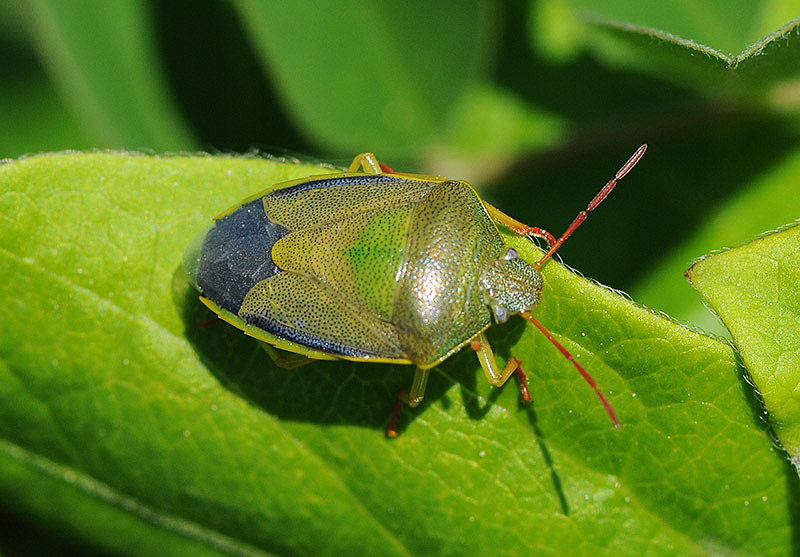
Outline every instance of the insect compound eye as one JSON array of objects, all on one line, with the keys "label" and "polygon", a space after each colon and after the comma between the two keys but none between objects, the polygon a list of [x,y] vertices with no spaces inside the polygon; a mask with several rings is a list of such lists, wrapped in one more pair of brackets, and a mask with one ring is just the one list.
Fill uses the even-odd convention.
[{"label": "insect compound eye", "polygon": [[502,258],[504,260],[511,260],[518,259],[519,255],[517,251],[513,248],[509,247],[503,255]]},{"label": "insect compound eye", "polygon": [[493,307],[496,323],[501,324],[507,321],[509,316],[508,312],[505,307],[498,305]]}]

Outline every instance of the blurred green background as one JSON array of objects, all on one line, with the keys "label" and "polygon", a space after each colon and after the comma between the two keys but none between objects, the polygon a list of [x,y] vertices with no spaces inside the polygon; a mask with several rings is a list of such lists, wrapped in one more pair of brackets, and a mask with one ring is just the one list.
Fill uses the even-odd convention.
[{"label": "blurred green background", "polygon": [[[598,2],[547,0],[535,2],[315,2],[197,1],[147,2],[118,0],[81,3],[37,0],[0,5],[3,83],[0,155],[4,157],[64,149],[122,149],[161,152],[194,151],[292,154],[345,164],[355,153],[370,150],[396,168],[468,179],[492,202],[525,222],[559,233],[637,146],[646,141],[651,147],[636,172],[636,183],[623,186],[563,249],[562,258],[588,276],[631,294],[637,301],[709,330],[720,331],[681,275],[694,258],[797,218],[792,190],[785,184],[797,178],[796,170],[783,164],[797,154],[800,63],[793,1],[640,2],[621,0]],[[730,214],[722,210],[749,194],[755,197]]]},{"label": "blurred green background", "polygon": [[648,152],[633,172],[560,252],[565,262],[587,276],[625,292],[636,301],[708,331],[725,334],[682,275],[696,258],[800,218],[800,10],[794,1],[715,0],[645,3],[634,0],[454,1],[259,2],[252,0],[101,1],[30,0],[0,4],[0,115],[0,159],[51,151],[105,149],[153,152],[267,153],[347,164],[358,152],[371,151],[395,169],[439,174],[468,180],[493,204],[526,223],[559,233],[640,144],[649,143]]}]

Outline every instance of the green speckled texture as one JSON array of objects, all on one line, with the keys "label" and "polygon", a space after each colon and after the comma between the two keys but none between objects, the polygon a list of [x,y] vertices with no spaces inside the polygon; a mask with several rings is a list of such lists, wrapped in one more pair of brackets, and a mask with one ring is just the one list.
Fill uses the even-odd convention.
[{"label": "green speckled texture", "polygon": [[[491,316],[486,289],[498,276],[490,271],[506,249],[476,192],[466,182],[390,177],[396,182],[386,183],[386,178],[365,175],[358,180],[333,178],[311,184],[297,183],[264,197],[264,209],[269,219],[291,230],[271,248],[272,259],[281,271],[255,285],[243,302],[239,315],[249,323],[264,315],[284,328],[284,335],[303,344],[305,339],[339,345],[366,359],[406,359],[422,367],[431,367],[462,347],[467,341],[490,324]],[[531,286],[538,298],[539,282]]]}]

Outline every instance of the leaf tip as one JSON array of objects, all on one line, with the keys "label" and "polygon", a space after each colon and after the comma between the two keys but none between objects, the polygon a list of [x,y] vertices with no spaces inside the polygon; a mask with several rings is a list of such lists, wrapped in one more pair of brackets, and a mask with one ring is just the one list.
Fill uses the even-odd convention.
[{"label": "leaf tip", "polygon": [[685,279],[691,283],[692,283],[692,278],[693,272],[697,263],[693,263],[684,273],[684,275]]}]

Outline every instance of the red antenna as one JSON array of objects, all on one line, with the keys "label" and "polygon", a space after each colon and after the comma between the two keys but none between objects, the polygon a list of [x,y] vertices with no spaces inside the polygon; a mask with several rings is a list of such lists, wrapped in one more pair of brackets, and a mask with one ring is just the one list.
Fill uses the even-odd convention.
[{"label": "red antenna", "polygon": [[[593,210],[606,198],[616,185],[618,181],[625,177],[641,158],[646,151],[647,145],[643,144],[620,169],[616,174],[598,193],[585,209],[579,213],[570,225],[557,241],[551,243],[548,251],[534,266],[537,270],[549,259],[554,255],[564,242],[583,222],[587,217],[589,212]],[[595,392],[605,409],[615,428],[619,429],[620,425],[613,408],[599,389],[595,381],[584,367],[578,363],[573,355],[555,339],[553,335],[529,312],[525,311],[519,315],[534,324],[545,336],[562,354],[568,360],[572,363],[584,379]]]},{"label": "red antenna", "polygon": [[550,245],[548,252],[534,265],[538,270],[546,261],[552,257],[565,241],[583,222],[587,217],[589,212],[595,209],[610,193],[616,185],[618,181],[625,177],[641,158],[646,151],[647,145],[643,144],[617,172],[615,176],[603,187],[589,204],[586,209],[580,212],[559,239]]}]

